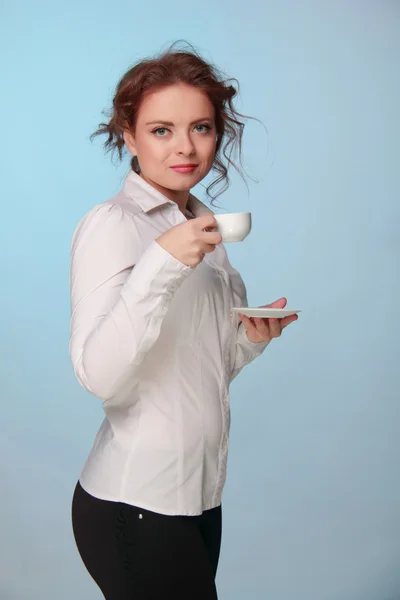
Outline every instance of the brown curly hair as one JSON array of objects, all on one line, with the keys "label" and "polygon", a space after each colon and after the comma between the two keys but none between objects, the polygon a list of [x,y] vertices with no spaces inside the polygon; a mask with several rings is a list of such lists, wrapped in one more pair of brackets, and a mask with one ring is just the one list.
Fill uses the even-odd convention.
[{"label": "brown curly hair", "polygon": [[[189,43],[190,50],[173,49],[180,42],[175,42],[168,49],[157,56],[140,61],[125,73],[117,85],[111,110],[102,113],[109,117],[108,123],[100,123],[97,130],[90,136],[91,141],[97,135],[108,134],[104,145],[105,151],[117,151],[119,160],[122,160],[124,147],[123,131],[127,129],[134,132],[136,119],[141,102],[145,95],[167,86],[178,83],[184,83],[204,90],[214,107],[217,136],[213,168],[219,175],[207,188],[206,193],[212,201],[229,187],[228,166],[232,165],[246,182],[243,176],[242,153],[242,140],[244,124],[239,117],[255,119],[236,112],[232,102],[239,90],[239,82],[233,78],[226,79],[216,67],[206,62]],[[136,173],[140,173],[139,161],[135,155],[131,160],[131,167]],[[223,182],[223,187],[216,193],[211,195],[210,190]],[[232,159],[232,155],[236,152],[239,158],[239,168]],[[237,90],[231,83],[237,83]]]}]

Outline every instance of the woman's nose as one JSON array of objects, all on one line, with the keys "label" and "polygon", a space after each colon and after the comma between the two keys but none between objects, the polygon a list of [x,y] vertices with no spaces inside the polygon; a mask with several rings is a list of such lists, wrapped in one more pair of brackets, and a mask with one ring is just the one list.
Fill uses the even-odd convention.
[{"label": "woman's nose", "polygon": [[191,136],[186,135],[182,135],[177,139],[177,143],[176,148],[177,152],[181,154],[188,155],[192,154],[194,150],[194,146],[193,142],[190,137]]}]

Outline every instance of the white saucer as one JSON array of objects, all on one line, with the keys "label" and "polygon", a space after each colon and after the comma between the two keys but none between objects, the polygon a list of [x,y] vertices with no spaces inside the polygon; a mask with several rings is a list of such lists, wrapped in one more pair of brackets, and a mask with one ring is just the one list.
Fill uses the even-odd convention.
[{"label": "white saucer", "polygon": [[241,307],[235,307],[230,310],[236,313],[240,313],[245,315],[249,317],[274,318],[281,318],[295,314],[301,312],[301,310],[296,310],[276,308],[257,308]]}]

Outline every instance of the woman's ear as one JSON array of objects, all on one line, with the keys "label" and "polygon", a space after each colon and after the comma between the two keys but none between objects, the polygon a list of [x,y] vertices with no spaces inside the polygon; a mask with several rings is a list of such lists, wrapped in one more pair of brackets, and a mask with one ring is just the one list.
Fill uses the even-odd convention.
[{"label": "woman's ear", "polygon": [[126,146],[128,150],[133,156],[137,156],[136,146],[134,137],[130,131],[126,130],[124,130],[123,135],[124,141]]}]

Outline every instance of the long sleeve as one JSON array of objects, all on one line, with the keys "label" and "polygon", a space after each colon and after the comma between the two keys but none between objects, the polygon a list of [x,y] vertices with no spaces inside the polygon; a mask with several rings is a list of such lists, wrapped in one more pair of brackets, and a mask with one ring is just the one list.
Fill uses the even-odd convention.
[{"label": "long sleeve", "polygon": [[163,320],[175,291],[193,270],[176,259],[153,240],[142,254],[142,240],[131,214],[118,205],[105,203],[96,206],[83,218],[76,229],[72,240],[70,273],[71,291],[71,325],[70,354],[76,378],[86,390],[103,400],[113,397],[134,375],[135,371],[159,336]]},{"label": "long sleeve", "polygon": [[[231,374],[231,381],[238,375],[241,369],[263,353],[269,342],[253,343],[248,338],[245,329],[244,324],[240,321],[238,326],[235,353],[235,359]],[[245,285],[238,271],[229,264],[229,274],[234,298],[235,306],[240,307],[247,307],[248,303]]]}]

